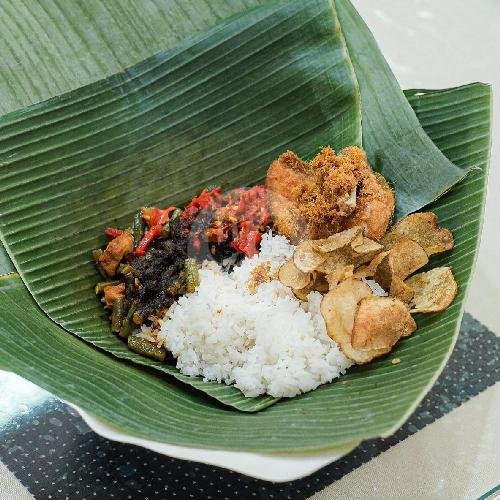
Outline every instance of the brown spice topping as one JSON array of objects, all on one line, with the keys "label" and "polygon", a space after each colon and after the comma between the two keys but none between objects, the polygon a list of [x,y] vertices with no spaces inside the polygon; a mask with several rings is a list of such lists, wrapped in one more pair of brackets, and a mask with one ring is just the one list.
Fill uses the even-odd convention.
[{"label": "brown spice topping", "polygon": [[366,236],[378,240],[385,233],[394,209],[394,195],[384,178],[373,172],[362,149],[355,147],[344,148],[337,156],[331,147],[326,147],[308,164],[289,150],[270,165],[266,181],[269,191],[271,211],[276,229],[294,242],[304,238],[313,239],[323,238],[349,227],[359,225],[363,227]]},{"label": "brown spice topping", "polygon": [[250,278],[247,284],[247,288],[251,294],[255,294],[256,291],[259,285],[271,281],[272,277],[271,272],[271,265],[269,261],[267,261],[258,265],[251,271]]}]

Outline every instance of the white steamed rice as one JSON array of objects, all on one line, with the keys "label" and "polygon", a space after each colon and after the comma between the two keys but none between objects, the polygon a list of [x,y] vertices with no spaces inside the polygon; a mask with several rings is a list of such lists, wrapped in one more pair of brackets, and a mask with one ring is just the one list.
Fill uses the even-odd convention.
[{"label": "white steamed rice", "polygon": [[273,274],[292,255],[294,248],[284,237],[267,234],[263,237],[260,254],[245,260],[230,273],[225,272],[214,262],[205,262],[200,272],[200,284],[194,293],[183,296],[170,310],[162,325],[160,335],[167,347],[177,359],[177,367],[182,373],[193,376],[200,375],[205,379],[233,384],[249,397],[267,393],[276,397],[291,397],[314,389],[321,384],[327,383],[344,373],[351,363],[342,353],[335,342],[328,337],[320,309],[321,293],[315,292],[310,293],[308,302],[302,302],[295,297],[290,289],[275,279],[259,286],[254,294],[250,293],[247,287],[251,272],[259,264],[270,262]]}]

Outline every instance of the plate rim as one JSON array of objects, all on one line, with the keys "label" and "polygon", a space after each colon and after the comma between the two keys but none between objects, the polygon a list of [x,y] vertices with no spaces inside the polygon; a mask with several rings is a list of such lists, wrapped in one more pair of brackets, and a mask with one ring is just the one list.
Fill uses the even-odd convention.
[{"label": "plate rim", "polygon": [[187,447],[169,444],[145,439],[122,432],[115,429],[103,421],[72,403],[62,400],[66,404],[76,411],[89,427],[100,436],[115,442],[135,445],[166,456],[215,466],[234,471],[260,480],[276,482],[285,482],[300,479],[315,472],[329,464],[342,458],[356,448],[361,442],[354,442],[317,453],[298,454],[264,454],[249,452]]}]

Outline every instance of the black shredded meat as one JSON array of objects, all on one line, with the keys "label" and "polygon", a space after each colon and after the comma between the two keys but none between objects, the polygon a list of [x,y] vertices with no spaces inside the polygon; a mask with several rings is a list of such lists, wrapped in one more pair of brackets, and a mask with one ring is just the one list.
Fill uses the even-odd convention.
[{"label": "black shredded meat", "polygon": [[134,277],[130,278],[126,286],[126,298],[134,303],[137,312],[145,323],[147,318],[170,306],[184,292],[181,276],[188,249],[189,222],[179,218],[170,222],[170,239],[156,239],[144,256],[134,258],[131,263],[134,270]]}]

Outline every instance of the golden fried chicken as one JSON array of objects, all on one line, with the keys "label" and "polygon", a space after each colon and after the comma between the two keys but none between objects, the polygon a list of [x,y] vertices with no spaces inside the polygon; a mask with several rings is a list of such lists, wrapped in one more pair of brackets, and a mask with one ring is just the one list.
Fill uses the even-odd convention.
[{"label": "golden fried chicken", "polygon": [[308,178],[308,173],[310,166],[299,158],[295,153],[288,151],[281,155],[277,160],[273,162],[268,171],[266,183],[268,190],[271,212],[275,228],[282,234],[286,236],[293,241],[300,239],[306,229],[306,220],[302,217],[299,209],[301,197],[305,191],[309,191],[315,189],[315,184],[313,179]]},{"label": "golden fried chicken", "polygon": [[336,155],[332,148],[326,147],[309,163],[305,162],[289,150],[272,163],[268,171],[266,183],[270,198],[270,206],[275,228],[293,242],[306,238],[311,239],[323,238],[347,228],[359,225],[363,227],[367,237],[377,240],[383,236],[389,224],[394,208],[394,194],[383,177],[373,172],[362,149],[355,147],[346,148]]}]

